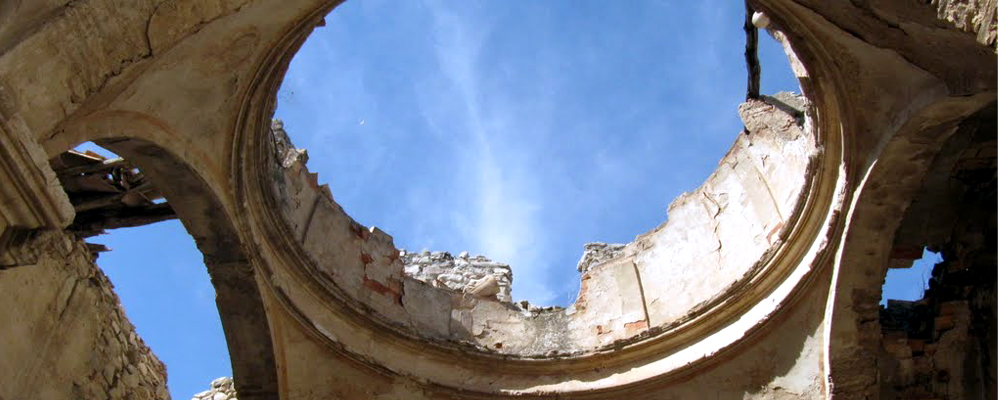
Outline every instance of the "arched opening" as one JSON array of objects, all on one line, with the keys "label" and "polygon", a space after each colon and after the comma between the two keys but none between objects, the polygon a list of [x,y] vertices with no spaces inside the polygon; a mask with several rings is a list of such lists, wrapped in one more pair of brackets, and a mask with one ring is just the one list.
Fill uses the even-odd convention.
[{"label": "arched opening", "polygon": [[[639,237],[628,249],[582,277],[583,288],[573,307],[541,309],[499,301],[503,282],[479,282],[463,291],[445,290],[406,274],[406,257],[395,248],[392,237],[379,228],[363,226],[347,215],[330,190],[306,165],[310,155],[290,143],[284,122],[274,121],[269,129],[263,128],[275,102],[294,100],[277,95],[278,78],[267,76],[258,94],[265,105],[250,109],[247,120],[261,131],[243,149],[239,172],[246,183],[247,212],[266,236],[281,238],[262,251],[274,260],[269,263],[295,272],[278,274],[283,303],[305,321],[314,336],[325,337],[339,348],[366,347],[363,335],[354,336],[349,324],[369,324],[413,342],[442,353],[463,352],[486,358],[499,356],[512,360],[542,360],[543,369],[567,366],[566,360],[599,356],[621,346],[658,347],[656,355],[664,358],[674,353],[694,335],[728,328],[744,331],[772,313],[759,309],[735,328],[729,312],[784,306],[783,299],[760,303],[766,296],[782,297],[810,276],[811,269],[798,270],[788,279],[798,262],[814,263],[821,246],[793,248],[788,237],[802,235],[809,238],[795,243],[810,246],[814,235],[827,234],[827,227],[819,223],[796,225],[801,215],[828,212],[837,169],[816,166],[835,157],[823,158],[814,125],[813,104],[797,96],[767,97],[749,102],[739,110],[746,128],[705,185],[673,202],[668,222]],[[305,37],[306,29],[279,56],[286,64]],[[587,378],[608,385],[609,368]],[[699,349],[681,355],[696,360],[714,353]],[[290,277],[313,289],[299,291],[284,281]],[[350,323],[338,319],[344,309],[351,310]],[[568,380],[551,376],[551,385],[565,385]],[[371,124],[367,119],[351,119],[359,128]],[[807,70],[794,70],[807,86]],[[791,60],[800,64],[789,45],[784,46]],[[675,370],[674,360],[661,363],[667,371]],[[404,357],[393,355],[392,364],[404,364]],[[698,287],[677,293],[669,287]],[[774,36],[786,41],[773,23]],[[434,261],[434,253],[418,255]],[[535,382],[530,390],[545,390]],[[276,61],[278,72],[287,65]],[[700,263],[715,269],[705,272]]]},{"label": "arched opening", "polygon": [[162,147],[145,140],[113,137],[99,140],[98,144],[130,160],[155,181],[170,183],[160,188],[163,194],[197,244],[215,289],[215,301],[223,327],[237,389],[242,399],[273,398],[277,392],[277,380],[269,326],[252,269],[231,223],[227,221],[222,207],[196,174]]},{"label": "arched opening", "polygon": [[232,372],[212,285],[201,253],[154,182],[127,160],[91,142],[87,142],[53,158],[50,162],[77,214],[68,231],[86,242],[96,263],[110,280],[127,318],[136,333],[166,367],[167,383],[173,398],[181,398],[202,391],[206,384],[221,376],[231,376]]},{"label": "arched opening", "polygon": [[[53,144],[47,149],[53,156],[53,169],[75,176],[67,180],[67,194],[81,209],[67,231],[78,238],[91,237],[105,230],[144,225],[156,221],[176,219],[172,225],[146,226],[161,228],[147,233],[156,237],[135,234],[110,240],[135,245],[118,254],[124,257],[149,257],[165,250],[172,240],[188,241],[186,251],[175,251],[139,267],[129,265],[122,278],[148,280],[159,274],[165,278],[157,282],[159,293],[132,293],[148,302],[159,294],[170,297],[191,293],[191,297],[168,305],[169,311],[164,314],[163,308],[137,317],[164,342],[179,371],[189,362],[199,366],[176,374],[185,384],[173,388],[177,396],[189,396],[204,389],[210,381],[214,390],[239,390],[239,398],[268,399],[277,396],[277,374],[270,334],[270,328],[250,262],[231,221],[206,181],[189,164],[189,160],[175,156],[169,139],[173,134],[159,121],[132,113],[110,112],[93,114],[66,127],[58,142],[73,145],[89,139],[110,153],[105,156],[85,151],[94,147],[63,153]],[[193,327],[176,325],[181,316],[205,318],[225,335],[208,339],[205,334],[212,326]],[[72,191],[74,179],[103,186],[105,190]],[[71,159],[90,159],[85,165],[59,165],[68,153]],[[102,240],[95,239],[89,249],[95,252],[107,250]],[[187,300],[198,312],[186,313],[179,306]],[[211,380],[230,374],[239,381],[233,385],[232,380]],[[155,273],[143,273],[140,268],[159,268]],[[166,293],[168,285],[176,285],[178,291]],[[169,265],[169,261],[184,262],[185,266]],[[207,372],[197,369],[211,366],[218,368]],[[134,131],[142,132],[129,137],[122,133]],[[197,276],[206,277],[211,280],[196,282]],[[208,350],[199,355],[195,349]],[[162,147],[153,141],[168,143]],[[141,340],[132,332],[133,340]]]}]

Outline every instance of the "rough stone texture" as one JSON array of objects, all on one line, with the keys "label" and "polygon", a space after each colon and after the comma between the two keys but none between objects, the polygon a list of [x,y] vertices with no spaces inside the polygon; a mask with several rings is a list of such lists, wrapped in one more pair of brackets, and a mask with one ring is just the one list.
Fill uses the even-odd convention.
[{"label": "rough stone texture", "polygon": [[[891,262],[893,267],[909,267],[916,255],[904,249],[913,247],[910,243],[923,243],[943,254],[944,260],[934,267],[923,298],[913,302],[889,300],[887,307],[879,309],[883,340],[878,365],[882,377],[880,399],[938,398],[943,399],[987,399],[996,397],[996,362],[998,355],[995,344],[998,300],[996,296],[998,227],[996,222],[995,171],[996,162],[994,109],[989,109],[963,124],[936,158],[922,189],[899,229]],[[953,214],[925,215],[925,207],[945,208],[939,205],[960,204]]]},{"label": "rough stone texture", "polygon": [[208,390],[195,394],[190,400],[238,400],[232,378],[228,377],[220,377],[211,382]]},{"label": "rough stone texture", "polygon": [[577,271],[584,274],[590,267],[601,264],[609,260],[620,256],[625,246],[624,244],[610,244],[599,242],[585,243],[583,249],[583,253],[577,265]]},{"label": "rough stone texture", "polygon": [[912,302],[890,300],[886,308],[881,308],[882,344],[879,366],[882,377],[880,399],[912,399],[929,398],[952,399],[991,399],[995,393],[994,357],[995,293],[993,281],[975,288],[972,283],[995,277],[994,273],[983,269],[994,269],[992,265],[966,269],[961,262],[944,261],[934,269],[931,286],[923,299]]},{"label": "rough stone texture", "polygon": [[937,6],[939,18],[951,22],[958,28],[968,32],[976,34],[977,39],[980,43],[995,47],[998,37],[998,3],[994,0],[932,0],[933,5]]},{"label": "rough stone texture", "polygon": [[306,149],[299,149],[295,148],[284,128],[283,121],[275,119],[271,123],[271,130],[274,141],[274,153],[280,165],[284,168],[289,168],[298,163],[303,165],[307,163],[308,159],[308,155]]},{"label": "rough stone texture", "polygon": [[33,244],[43,250],[37,264],[20,267],[0,274],[0,291],[8,302],[17,307],[4,307],[0,314],[4,328],[0,330],[0,360],[0,375],[4,380],[0,388],[0,399],[99,399],[123,400],[168,399],[166,368],[136,334],[134,328],[125,316],[107,278],[92,261],[90,252],[83,242],[60,232],[47,232]]},{"label": "rough stone texture", "polygon": [[[402,250],[400,254],[406,275],[437,288],[445,288],[459,292],[473,292],[477,286],[489,291],[481,297],[494,297],[503,302],[512,302],[510,291],[512,280],[512,274],[509,265],[495,262],[481,255],[471,256],[466,252],[462,252],[456,258],[447,252],[436,252],[423,251],[419,253],[413,253]],[[487,286],[494,286],[495,290],[489,290]]]},{"label": "rough stone texture", "polygon": [[[402,257],[387,233],[355,222],[305,166],[306,153],[295,150],[271,121],[281,77],[299,45],[338,3],[316,0],[187,2],[80,0],[0,3],[0,269],[0,283],[9,305],[2,314],[3,359],[25,362],[0,364],[0,397],[49,399],[155,397],[156,366],[130,334],[99,339],[119,317],[94,273],[75,270],[89,254],[82,244],[61,238],[75,213],[48,160],[84,141],[94,141],[131,161],[157,185],[206,257],[240,399],[481,399],[486,398],[633,399],[875,399],[901,393],[949,398],[995,397],[994,252],[995,100],[998,92],[993,1],[904,1],[752,0],[751,7],[769,17],[768,31],[782,44],[807,100],[777,94],[738,107],[746,128],[705,184],[672,202],[666,222],[583,273],[577,303],[563,310],[499,301],[500,281],[481,281],[460,291],[437,287],[406,275]],[[942,250],[950,265],[937,277],[941,291],[931,301],[933,353],[908,370],[899,360],[915,359],[917,339],[882,335],[878,302],[885,273],[925,245]],[[124,347],[153,373],[123,361]]]}]

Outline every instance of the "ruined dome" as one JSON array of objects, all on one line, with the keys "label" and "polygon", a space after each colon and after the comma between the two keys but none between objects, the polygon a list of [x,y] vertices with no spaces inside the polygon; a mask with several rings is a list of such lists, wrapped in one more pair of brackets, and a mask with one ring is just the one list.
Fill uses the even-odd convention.
[{"label": "ruined dome", "polygon": [[513,278],[509,266],[481,256],[424,251],[417,253],[396,249],[389,234],[377,228],[360,226],[335,202],[327,186],[319,184],[317,175],[307,170],[305,152],[293,146],[280,121],[273,122],[273,195],[279,210],[301,244],[305,261],[316,279],[327,281],[333,289],[349,297],[358,309],[403,334],[439,344],[510,358],[538,359],[583,357],[651,339],[662,340],[672,331],[717,312],[717,305],[736,301],[747,292],[747,282],[761,280],[778,268],[779,254],[807,202],[810,184],[821,153],[808,116],[808,102],[800,95],[785,93],[746,102],[739,108],[745,127],[717,169],[700,188],[679,197],[669,207],[669,219],[626,245],[587,244],[578,268],[581,273],[579,297],[568,307],[539,307],[512,300],[509,289]]},{"label": "ruined dome", "polygon": [[[0,393],[6,399],[165,398],[166,372],[126,320],[110,285],[80,235],[120,221],[89,221],[88,229],[74,230],[74,219],[86,212],[69,199],[82,179],[114,184],[99,207],[151,206],[152,201],[126,194],[147,177],[197,243],[213,286],[235,376],[204,395],[229,398],[233,387],[241,400],[335,398],[353,399],[626,398],[810,399],[815,398],[994,398],[995,372],[995,198],[996,2],[911,1],[843,2],[752,0],[746,16],[746,32],[753,34],[751,10],[765,13],[767,29],[782,43],[805,95],[750,96],[738,109],[745,126],[714,173],[699,188],[672,201],[666,221],[629,244],[588,246],[580,262],[580,295],[567,309],[530,307],[508,297],[508,266],[484,256],[400,252],[387,232],[358,224],[341,208],[272,118],[283,73],[304,39],[338,3],[313,0],[185,3],[137,1],[127,7],[98,1],[16,2],[0,7],[0,249],[0,290],[10,302],[2,311]],[[924,302],[881,309],[878,304],[886,270],[911,262],[912,250],[932,245],[946,253]],[[88,140],[110,149],[138,170],[108,179],[105,160],[72,155],[79,165],[60,164],[60,155]]]}]

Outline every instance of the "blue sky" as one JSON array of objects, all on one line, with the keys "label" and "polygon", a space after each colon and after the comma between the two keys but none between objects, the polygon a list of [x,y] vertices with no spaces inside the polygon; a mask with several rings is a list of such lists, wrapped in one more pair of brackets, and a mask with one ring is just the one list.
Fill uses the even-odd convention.
[{"label": "blue sky", "polygon": [[[361,224],[378,226],[394,236],[397,247],[481,254],[513,266],[513,297],[541,304],[569,304],[579,286],[575,265],[586,241],[628,242],[666,220],[666,205],[681,192],[697,188],[714,169],[742,126],[735,109],[745,96],[743,8],[729,2],[709,1],[678,5],[673,2],[629,2],[627,7],[608,7],[601,1],[551,2],[448,1],[402,2],[371,0],[344,3],[310,39],[294,59],[278,97],[277,112],[296,145],[310,151],[309,167],[328,182],[337,201]],[[785,58],[774,41],[765,37],[765,90],[798,89]]]},{"label": "blue sky", "polygon": [[[335,10],[309,39],[293,61],[278,96],[278,113],[296,146],[309,149],[309,168],[330,185],[335,198],[359,223],[378,226],[394,236],[397,247],[481,254],[513,266],[513,298],[543,305],[566,305],[573,300],[580,282],[575,267],[585,241],[628,242],[666,220],[666,205],[682,192],[695,189],[710,175],[742,127],[735,109],[745,96],[743,9],[741,2],[710,0],[695,2],[631,0],[626,7],[607,7],[606,1],[428,1],[350,0]],[[205,389],[214,377],[231,375],[210,281],[192,240],[177,220],[139,228],[123,229],[91,240],[114,248],[97,261],[113,281],[127,313],[141,335],[168,367],[172,396],[180,400]],[[762,93],[799,89],[779,46],[761,33]],[[890,291],[911,292],[920,275]]]}]

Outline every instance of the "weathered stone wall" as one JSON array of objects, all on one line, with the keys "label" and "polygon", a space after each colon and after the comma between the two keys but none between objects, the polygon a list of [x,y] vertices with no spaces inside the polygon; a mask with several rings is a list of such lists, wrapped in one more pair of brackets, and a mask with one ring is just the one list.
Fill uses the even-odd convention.
[{"label": "weathered stone wall", "polygon": [[625,246],[624,244],[610,244],[597,242],[587,243],[583,245],[583,253],[577,265],[577,271],[583,274],[588,271],[590,267],[601,264],[615,258],[619,257],[622,253]]},{"label": "weathered stone wall", "polygon": [[481,257],[453,256],[443,252],[407,253],[395,249],[391,237],[376,227],[366,228],[351,219],[333,199],[326,185],[319,185],[317,175],[308,171],[306,153],[293,147],[280,121],[274,121],[275,194],[286,218],[316,267],[347,294],[394,323],[414,330],[419,334],[463,343],[492,352],[532,356],[580,354],[636,337],[652,328],[659,332],[695,316],[740,281],[748,279],[768,261],[766,254],[782,243],[781,233],[796,214],[818,149],[806,115],[808,104],[802,96],[785,93],[743,104],[739,110],[746,127],[714,173],[701,188],[681,196],[669,206],[669,221],[627,245],[588,244],[577,268],[583,273],[577,301],[571,307],[545,309],[510,303],[509,288],[512,278],[508,266]]},{"label": "weathered stone wall", "polygon": [[166,369],[139,337],[125,316],[107,278],[93,262],[92,257],[85,244],[64,233],[52,231],[40,236],[34,244],[43,250],[37,264],[18,267],[0,272],[0,290],[7,305],[0,310],[0,361],[0,399],[81,399],[140,400],[169,398]]},{"label": "weathered stone wall", "polygon": [[938,9],[938,18],[951,22],[959,29],[976,34],[978,42],[991,46],[995,46],[998,39],[998,1],[992,0],[931,0]]},{"label": "weathered stone wall", "polygon": [[998,395],[995,362],[998,355],[995,348],[996,314],[995,282],[998,277],[995,266],[998,261],[996,223],[995,171],[998,161],[995,132],[998,126],[993,104],[964,120],[934,159],[920,192],[914,199],[895,237],[895,246],[889,261],[889,268],[909,268],[925,246],[943,254],[943,261],[934,267],[923,298],[913,302],[889,300],[886,308],[879,309],[882,340],[878,362],[881,377],[880,398],[885,400],[923,398],[954,399],[990,399]]},{"label": "weathered stone wall", "polygon": [[[923,299],[913,302],[889,300],[887,307],[881,309],[883,344],[879,365],[881,377],[881,399],[992,399],[996,393],[995,364],[995,306],[994,263],[982,264],[980,260],[966,260],[955,259],[943,261],[934,268],[930,286]],[[956,254],[946,251],[951,257]]]}]

